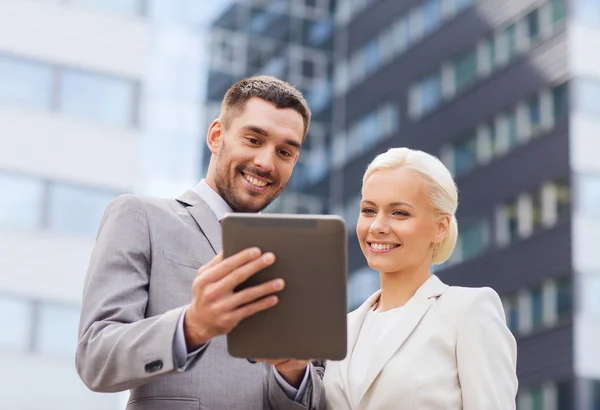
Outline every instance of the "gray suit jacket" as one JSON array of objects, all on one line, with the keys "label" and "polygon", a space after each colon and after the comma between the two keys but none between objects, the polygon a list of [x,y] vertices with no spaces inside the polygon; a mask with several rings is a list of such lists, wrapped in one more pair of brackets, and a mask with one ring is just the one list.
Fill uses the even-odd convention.
[{"label": "gray suit jacket", "polygon": [[214,338],[184,371],[178,371],[173,353],[173,341],[179,316],[192,297],[191,286],[199,268],[221,250],[221,228],[217,219],[206,203],[194,191],[188,191],[176,200],[138,197],[131,195],[121,196],[111,203],[102,219],[96,245],[92,254],[85,283],[76,362],[77,370],[84,383],[93,391],[114,392],[132,389],[127,410],[151,409],[182,410],[278,410],[323,409],[325,404],[322,380],[324,368],[310,364],[310,382],[299,403],[290,400],[276,381],[272,368],[266,364],[252,364],[245,360],[228,356],[225,336]]}]

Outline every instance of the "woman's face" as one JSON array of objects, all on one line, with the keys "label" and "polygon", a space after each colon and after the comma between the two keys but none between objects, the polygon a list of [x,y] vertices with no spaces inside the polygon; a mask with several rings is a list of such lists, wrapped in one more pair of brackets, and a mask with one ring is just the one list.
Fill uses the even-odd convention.
[{"label": "woman's face", "polygon": [[357,224],[356,231],[361,248],[370,267],[382,273],[394,273],[415,270],[431,264],[433,244],[441,242],[448,228],[448,218],[436,214],[429,201],[424,180],[416,172],[400,169],[376,171],[364,184],[362,194],[361,209]]}]

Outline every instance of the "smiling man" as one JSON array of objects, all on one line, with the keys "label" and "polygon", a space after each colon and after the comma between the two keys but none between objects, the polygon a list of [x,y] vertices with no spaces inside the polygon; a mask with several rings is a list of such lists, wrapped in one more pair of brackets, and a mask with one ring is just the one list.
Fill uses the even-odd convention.
[{"label": "smiling man", "polygon": [[235,293],[237,285],[274,262],[274,255],[250,248],[226,259],[222,258],[220,221],[227,212],[259,212],[276,199],[289,181],[310,123],[310,112],[300,92],[290,85],[273,77],[262,76],[242,80],[229,89],[224,98],[219,118],[213,121],[208,131],[207,144],[212,154],[206,177],[198,185],[175,200],[124,195],[112,202],[103,217],[85,283],[76,362],[79,375],[90,389],[101,392],[131,391],[127,409],[208,410],[323,409],[325,402],[322,380],[323,368],[308,362],[289,358],[262,363],[231,357],[227,352],[225,335],[243,319],[277,304],[276,293],[286,285],[279,279]]}]

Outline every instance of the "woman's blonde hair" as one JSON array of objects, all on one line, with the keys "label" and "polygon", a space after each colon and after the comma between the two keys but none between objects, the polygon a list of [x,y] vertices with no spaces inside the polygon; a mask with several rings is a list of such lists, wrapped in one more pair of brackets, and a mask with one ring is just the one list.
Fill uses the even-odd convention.
[{"label": "woman's blonde hair", "polygon": [[428,196],[434,211],[439,215],[448,214],[451,218],[449,229],[444,239],[439,243],[434,245],[432,260],[432,264],[442,264],[450,257],[456,245],[458,234],[458,228],[455,214],[458,204],[458,194],[456,185],[451,174],[444,164],[436,157],[424,152],[402,147],[404,148],[392,148],[376,157],[369,165],[363,177],[363,187],[366,182],[375,172],[383,170],[404,169],[415,172],[424,179]]}]

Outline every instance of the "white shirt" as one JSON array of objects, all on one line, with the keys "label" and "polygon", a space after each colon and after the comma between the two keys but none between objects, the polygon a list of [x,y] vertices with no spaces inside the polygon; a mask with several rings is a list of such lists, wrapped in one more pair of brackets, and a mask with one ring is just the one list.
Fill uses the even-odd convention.
[{"label": "white shirt", "polygon": [[360,391],[366,374],[373,355],[382,339],[388,337],[388,333],[401,319],[403,315],[403,307],[399,307],[385,312],[375,312],[372,307],[367,313],[362,325],[354,348],[349,363],[348,386],[353,407],[357,407]]}]

